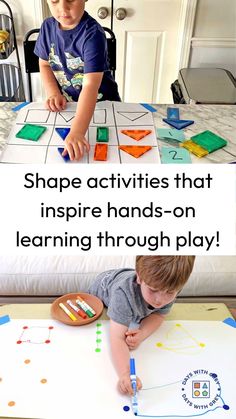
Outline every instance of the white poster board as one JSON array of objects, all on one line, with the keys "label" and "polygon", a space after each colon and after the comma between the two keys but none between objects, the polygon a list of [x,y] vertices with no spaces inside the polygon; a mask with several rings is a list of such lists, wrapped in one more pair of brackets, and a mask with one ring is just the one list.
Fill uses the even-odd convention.
[{"label": "white poster board", "polygon": [[[133,417],[130,397],[120,395],[116,389],[117,377],[111,361],[109,345],[109,321],[98,321],[82,327],[71,327],[52,320],[12,320],[0,327],[1,356],[0,365],[0,417],[34,418],[49,419],[77,417],[127,419]],[[235,361],[236,345],[236,329],[222,322],[186,321],[166,321],[157,332],[141,344],[139,348],[131,353],[136,362],[136,373],[142,380],[143,388],[138,394],[138,417],[166,418],[205,417],[216,419],[234,419],[236,415],[235,386],[236,365]]]},{"label": "white poster board", "polygon": [[[130,104],[119,102],[112,102],[107,101],[97,103],[86,137],[90,145],[90,150],[89,154],[86,153],[79,163],[93,163],[97,164],[112,163],[134,163],[138,164],[147,163],[160,163],[160,158],[152,113],[139,104]],[[26,163],[43,164],[57,163],[66,164],[58,152],[58,147],[64,148],[64,142],[54,128],[61,128],[70,127],[75,115],[76,107],[76,103],[68,103],[66,110],[57,113],[46,110],[43,103],[31,103],[20,110],[10,134],[4,151],[1,158],[1,163]],[[109,132],[108,153],[107,161],[94,161],[93,157],[96,142],[97,128],[106,126]],[[23,128],[25,124],[40,125],[46,127],[46,131],[42,135],[38,141],[34,141],[17,138],[16,134]],[[150,150],[138,158],[136,158],[119,149],[119,145],[146,146],[153,146]],[[121,130],[149,130],[152,132],[139,141],[137,141],[122,133]]]}]

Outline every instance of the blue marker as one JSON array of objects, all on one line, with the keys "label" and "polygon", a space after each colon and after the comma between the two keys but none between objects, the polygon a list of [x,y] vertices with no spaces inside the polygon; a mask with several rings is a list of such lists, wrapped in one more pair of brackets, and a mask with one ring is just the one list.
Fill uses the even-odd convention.
[{"label": "blue marker", "polygon": [[135,366],[135,362],[134,358],[130,358],[130,375],[131,383],[134,393],[131,399],[133,412],[134,412],[134,416],[138,414],[138,409],[137,392],[137,386],[136,375]]}]

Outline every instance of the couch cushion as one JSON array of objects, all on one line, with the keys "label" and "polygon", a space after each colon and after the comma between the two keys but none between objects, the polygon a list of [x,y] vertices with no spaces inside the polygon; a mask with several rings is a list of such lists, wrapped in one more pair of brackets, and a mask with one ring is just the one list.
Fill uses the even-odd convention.
[{"label": "couch cushion", "polygon": [[[51,296],[80,291],[85,292],[98,273],[109,269],[123,267],[134,267],[135,257],[130,256],[36,256],[0,256],[0,296],[18,295],[45,296]],[[193,271],[189,280],[180,295],[183,296],[223,296],[236,295],[236,256],[197,256]]]}]

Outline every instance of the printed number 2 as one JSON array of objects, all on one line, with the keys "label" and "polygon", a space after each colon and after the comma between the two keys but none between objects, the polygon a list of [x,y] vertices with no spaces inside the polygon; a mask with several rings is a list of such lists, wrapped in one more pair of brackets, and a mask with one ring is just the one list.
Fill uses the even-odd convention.
[{"label": "printed number 2", "polygon": [[171,150],[173,151],[169,151],[169,154],[173,154],[172,159],[175,160],[183,160],[182,157],[176,157],[177,155],[177,151]]}]

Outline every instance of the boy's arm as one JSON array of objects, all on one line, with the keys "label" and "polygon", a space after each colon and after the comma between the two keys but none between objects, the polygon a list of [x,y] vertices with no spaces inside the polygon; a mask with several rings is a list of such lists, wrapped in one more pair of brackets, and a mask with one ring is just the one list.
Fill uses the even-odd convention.
[{"label": "boy's arm", "polygon": [[152,313],[141,321],[140,324],[141,325],[140,327],[141,333],[142,331],[143,340],[147,338],[149,336],[157,329],[160,327],[164,320],[165,316],[157,313]]},{"label": "boy's arm", "polygon": [[[112,356],[115,368],[117,372],[119,379],[118,386],[119,390],[123,393],[127,393],[131,395],[133,394],[133,390],[131,385],[130,374],[130,365],[129,367],[130,358],[129,349],[126,343],[126,336],[125,334],[128,328],[127,327],[112,320],[110,320],[110,339]],[[142,387],[141,382],[137,376],[137,388],[139,389]]]},{"label": "boy's arm", "polygon": [[85,138],[86,133],[94,111],[97,99],[98,92],[102,79],[103,75],[102,71],[97,73],[86,73],[84,76],[82,89],[79,98],[77,106],[76,114],[71,126],[70,132],[66,138],[65,144],[71,160],[78,160],[83,156],[84,152],[84,146],[88,152],[89,150],[89,145]]},{"label": "boy's arm", "polygon": [[126,333],[126,342],[129,348],[130,349],[134,349],[138,347],[140,343],[153,333],[156,329],[158,329],[163,322],[165,317],[166,316],[156,313],[152,313],[154,314],[151,314],[145,318],[140,322],[140,328],[135,330],[128,330]]},{"label": "boy's arm", "polygon": [[48,61],[39,58],[39,63],[40,73],[46,92],[47,97],[46,104],[47,109],[48,109],[54,112],[60,111],[66,108],[66,99],[61,93],[54,75],[52,70],[48,62]]}]

